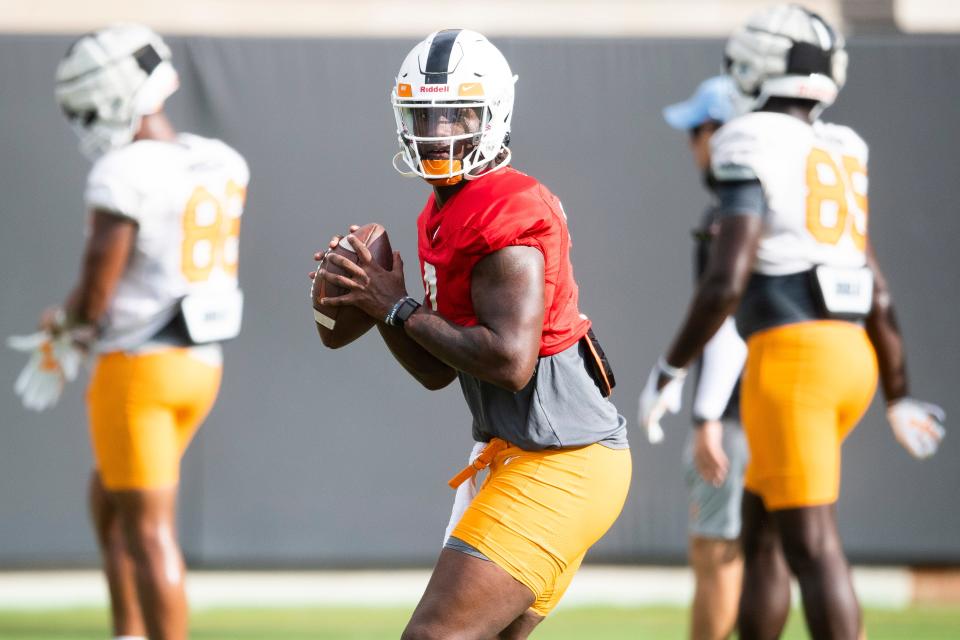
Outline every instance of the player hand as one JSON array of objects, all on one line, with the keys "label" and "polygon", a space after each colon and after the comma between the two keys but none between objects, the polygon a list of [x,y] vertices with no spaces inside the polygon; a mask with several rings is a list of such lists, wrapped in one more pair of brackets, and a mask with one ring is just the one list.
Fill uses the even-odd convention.
[{"label": "player hand", "polygon": [[945,418],[945,411],[939,406],[907,397],[896,400],[888,405],[887,416],[897,440],[910,454],[919,459],[930,457],[935,453],[945,433],[943,425]]},{"label": "player hand", "polygon": [[699,427],[695,429],[694,446],[694,461],[697,469],[703,479],[715,487],[722,485],[726,477],[729,467],[729,460],[722,447],[723,424],[716,420],[707,420]]},{"label": "player hand", "polygon": [[[334,235],[329,242],[327,250],[315,252],[314,256],[314,260],[318,262],[322,262],[328,252],[336,247],[341,241],[343,236],[338,235]],[[349,226],[348,233],[352,233],[358,230],[361,226],[353,224]],[[315,279],[317,271],[312,271],[307,275],[311,280]]]},{"label": "player hand", "polygon": [[649,443],[656,444],[663,440],[664,435],[659,421],[666,412],[676,413],[680,410],[682,386],[685,375],[685,370],[675,370],[671,373],[664,365],[663,358],[660,358],[648,377],[647,383],[641,392],[638,402],[638,423],[645,430]]},{"label": "player hand", "polygon": [[56,404],[66,383],[76,378],[85,353],[75,342],[73,335],[68,331],[55,335],[48,331],[41,331],[30,335],[12,336],[7,339],[7,346],[18,351],[31,353],[27,363],[14,384],[14,391],[20,398],[25,408],[40,411]]},{"label": "player hand", "polygon": [[59,332],[63,327],[65,318],[63,309],[58,306],[52,306],[45,309],[41,314],[38,323],[38,329],[52,334]]},{"label": "player hand", "polygon": [[374,261],[368,247],[358,238],[352,234],[345,237],[359,257],[357,263],[335,253],[329,253],[326,259],[349,275],[334,275],[322,267],[317,273],[317,277],[322,277],[329,283],[350,291],[340,296],[322,298],[321,304],[333,306],[353,305],[359,308],[378,321],[382,321],[398,301],[407,296],[403,272],[403,265],[399,252],[394,251],[392,270],[386,270]]}]

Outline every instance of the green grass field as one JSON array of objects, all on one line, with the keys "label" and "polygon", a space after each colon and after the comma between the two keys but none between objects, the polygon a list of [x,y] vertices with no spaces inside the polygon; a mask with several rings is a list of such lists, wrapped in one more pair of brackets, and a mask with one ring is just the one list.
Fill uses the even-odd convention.
[{"label": "green grass field", "polygon": [[[198,640],[373,640],[397,639],[409,614],[409,609],[314,609],[202,610],[193,613],[191,638]],[[685,637],[685,610],[678,608],[579,608],[560,611],[542,624],[533,637],[539,640],[677,640]],[[104,640],[108,637],[106,612],[99,610],[0,612],[0,637],[4,640]],[[867,610],[866,620],[870,640],[946,640],[960,638],[960,608],[916,608],[905,611]],[[794,611],[784,638],[800,640],[807,637],[799,613]]]}]

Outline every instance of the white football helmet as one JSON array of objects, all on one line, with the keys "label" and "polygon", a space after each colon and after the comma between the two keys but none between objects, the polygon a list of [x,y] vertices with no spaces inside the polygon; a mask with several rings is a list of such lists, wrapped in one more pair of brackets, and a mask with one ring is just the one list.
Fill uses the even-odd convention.
[{"label": "white football helmet", "polygon": [[142,116],[160,111],[165,100],[179,87],[178,75],[170,62],[170,49],[159,36],[147,27],[131,24],[113,25],[83,37],[72,45],[57,67],[55,97],[80,140],[81,151],[92,159],[112,149],[130,143],[140,125]]},{"label": "white football helmet", "polygon": [[[396,119],[397,133],[401,151],[394,156],[394,166],[402,175],[422,177],[433,185],[450,185],[479,177],[507,165],[511,159],[508,148],[516,78],[502,53],[480,33],[462,29],[450,29],[433,33],[414,47],[404,60],[393,87],[391,99]],[[402,159],[407,168],[397,166],[397,158]],[[495,165],[490,165],[502,152],[506,152]]]},{"label": "white football helmet", "polygon": [[782,4],[767,8],[755,14],[729,38],[725,50],[726,69],[744,95],[754,99],[753,109],[761,108],[770,97],[800,98],[818,102],[820,110],[833,103],[845,82],[848,60],[843,37],[818,15],[796,4]]}]

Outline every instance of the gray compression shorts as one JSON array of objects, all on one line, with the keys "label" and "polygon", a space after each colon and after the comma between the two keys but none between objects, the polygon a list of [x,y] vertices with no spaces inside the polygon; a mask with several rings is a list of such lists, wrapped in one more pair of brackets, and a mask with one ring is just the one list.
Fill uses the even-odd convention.
[{"label": "gray compression shorts", "polygon": [[690,535],[699,537],[732,540],[739,536],[741,525],[741,503],[744,485],[744,472],[748,457],[748,449],[743,431],[738,422],[731,420],[724,420],[723,447],[730,464],[726,479],[720,487],[715,487],[703,480],[696,468],[693,458],[693,431],[688,436],[683,455],[683,461],[688,492],[689,514],[688,530]]},{"label": "gray compression shorts", "polygon": [[450,536],[444,545],[445,548],[451,549],[485,561],[490,561],[490,559],[477,548],[462,540],[453,536]]}]

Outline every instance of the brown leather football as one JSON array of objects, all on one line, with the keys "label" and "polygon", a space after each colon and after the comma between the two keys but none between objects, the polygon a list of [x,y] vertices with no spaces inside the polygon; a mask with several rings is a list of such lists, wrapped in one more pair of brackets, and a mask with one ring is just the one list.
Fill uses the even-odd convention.
[{"label": "brown leather football", "polygon": [[[321,304],[320,299],[327,297],[335,297],[344,294],[348,291],[317,276],[314,281],[311,294],[315,321],[322,342],[326,347],[336,349],[348,344],[361,336],[374,326],[376,320],[358,308],[353,306],[335,307]],[[370,222],[351,234],[363,241],[371,252],[373,260],[387,270],[392,270],[393,262],[393,252],[386,231],[382,225]],[[358,256],[344,235],[339,244],[331,252],[345,257],[356,263]],[[331,274],[346,275],[341,268],[331,263],[325,258],[317,269],[324,268]]]}]

